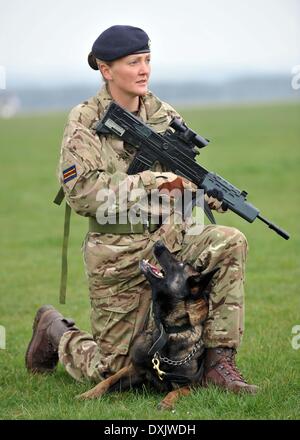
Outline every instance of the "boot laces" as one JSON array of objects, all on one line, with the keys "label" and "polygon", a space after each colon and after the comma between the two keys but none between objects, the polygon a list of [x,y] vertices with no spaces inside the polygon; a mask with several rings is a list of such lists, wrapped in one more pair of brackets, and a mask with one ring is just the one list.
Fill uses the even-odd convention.
[{"label": "boot laces", "polygon": [[235,353],[233,352],[231,353],[226,353],[220,364],[221,366],[222,364],[222,369],[224,368],[226,376],[229,376],[231,380],[237,380],[246,383],[246,382],[244,378],[238,369],[235,363]]}]

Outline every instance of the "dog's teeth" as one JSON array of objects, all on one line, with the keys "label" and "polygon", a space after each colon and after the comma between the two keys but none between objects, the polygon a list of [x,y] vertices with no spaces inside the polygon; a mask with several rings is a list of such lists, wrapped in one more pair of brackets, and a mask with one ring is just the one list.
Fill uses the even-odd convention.
[{"label": "dog's teeth", "polygon": [[144,262],[147,263],[149,262],[149,259],[144,259]]}]

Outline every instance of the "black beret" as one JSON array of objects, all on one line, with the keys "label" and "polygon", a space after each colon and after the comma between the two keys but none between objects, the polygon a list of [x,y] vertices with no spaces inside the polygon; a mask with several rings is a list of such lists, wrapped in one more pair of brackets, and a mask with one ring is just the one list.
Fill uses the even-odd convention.
[{"label": "black beret", "polygon": [[103,31],[93,44],[92,49],[88,57],[88,62],[91,68],[98,71],[98,67],[96,62],[96,58],[105,61],[112,61],[130,54],[137,53],[143,53],[150,52],[150,41],[148,35],[141,29],[136,27],[124,25],[115,25]]}]

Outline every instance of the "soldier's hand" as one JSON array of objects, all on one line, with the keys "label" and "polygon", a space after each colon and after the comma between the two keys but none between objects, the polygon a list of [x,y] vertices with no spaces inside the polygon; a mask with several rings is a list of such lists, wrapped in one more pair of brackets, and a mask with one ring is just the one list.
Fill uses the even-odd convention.
[{"label": "soldier's hand", "polygon": [[173,173],[169,172],[165,172],[161,173],[157,173],[156,179],[157,181],[157,186],[160,192],[168,194],[171,190],[177,189],[181,191],[182,193],[184,189],[186,189],[191,191],[195,191],[197,190],[197,186],[191,182],[184,178]]},{"label": "soldier's hand", "polygon": [[227,203],[223,201],[223,195],[222,191],[215,188],[206,192],[207,191],[203,190],[205,191],[204,198],[210,208],[211,209],[216,211],[220,213],[223,213],[227,211],[228,207]]}]

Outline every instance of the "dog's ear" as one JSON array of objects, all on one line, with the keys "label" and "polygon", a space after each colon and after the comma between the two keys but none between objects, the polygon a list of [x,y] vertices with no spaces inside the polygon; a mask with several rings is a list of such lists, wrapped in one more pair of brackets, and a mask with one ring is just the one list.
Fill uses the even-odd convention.
[{"label": "dog's ear", "polygon": [[184,266],[184,271],[187,278],[187,279],[195,277],[201,276],[201,273],[203,270],[204,269],[199,266],[198,265],[196,269],[192,264],[188,263],[185,263]]},{"label": "dog's ear", "polygon": [[193,275],[189,277],[188,281],[190,289],[191,297],[196,300],[197,299],[204,295],[208,290],[209,285],[213,277],[220,269],[221,268],[215,268],[209,272],[205,274],[198,273],[197,275]]}]

